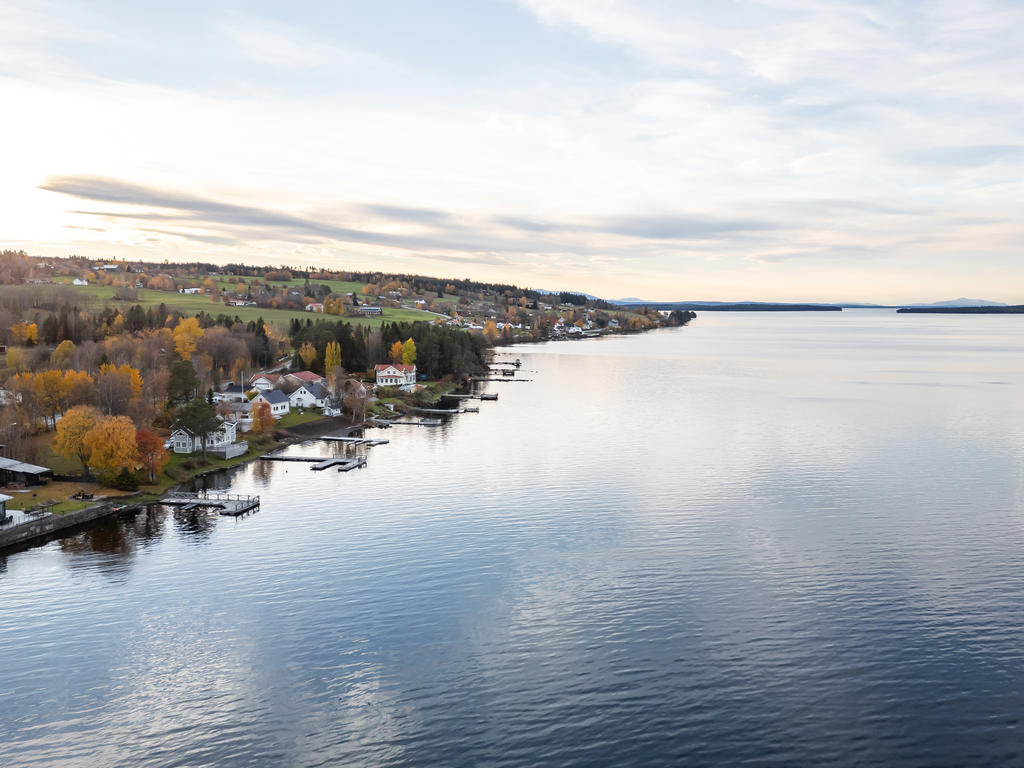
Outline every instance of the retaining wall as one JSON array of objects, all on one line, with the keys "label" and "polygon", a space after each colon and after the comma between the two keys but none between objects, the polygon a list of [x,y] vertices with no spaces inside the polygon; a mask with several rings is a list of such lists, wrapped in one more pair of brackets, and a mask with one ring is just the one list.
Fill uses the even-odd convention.
[{"label": "retaining wall", "polygon": [[104,503],[60,515],[47,514],[36,519],[5,528],[0,529],[0,551],[26,543],[38,538],[42,538],[59,531],[87,523],[113,513],[113,508],[108,504]]}]

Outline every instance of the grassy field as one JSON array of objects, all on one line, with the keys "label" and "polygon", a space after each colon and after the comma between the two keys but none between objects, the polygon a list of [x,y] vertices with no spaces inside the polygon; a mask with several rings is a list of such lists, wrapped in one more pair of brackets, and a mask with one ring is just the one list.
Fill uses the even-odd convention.
[{"label": "grassy field", "polygon": [[321,412],[314,410],[307,410],[303,412],[296,410],[292,410],[287,415],[276,421],[275,426],[284,429],[319,420],[326,418]]},{"label": "grassy field", "polygon": [[[293,318],[302,320],[319,318],[334,321],[344,319],[355,324],[377,327],[384,322],[411,322],[420,320],[433,321],[437,315],[420,310],[384,308],[382,317],[358,317],[342,318],[338,316],[313,313],[302,310],[292,310],[251,307],[235,307],[212,301],[208,295],[191,294],[145,289],[138,289],[139,300],[129,301],[118,301],[113,298],[114,287],[91,284],[87,286],[74,286],[74,292],[82,297],[82,304],[90,309],[97,309],[107,305],[126,308],[138,303],[145,308],[156,307],[163,303],[168,309],[191,315],[204,312],[214,315],[225,314],[239,318],[244,322],[254,321],[262,317],[264,321],[285,329]],[[357,284],[332,281],[342,285],[362,286]]]}]

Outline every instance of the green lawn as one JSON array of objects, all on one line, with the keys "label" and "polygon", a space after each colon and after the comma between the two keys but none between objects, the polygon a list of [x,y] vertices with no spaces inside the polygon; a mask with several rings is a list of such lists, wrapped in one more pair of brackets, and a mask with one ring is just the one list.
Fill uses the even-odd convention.
[{"label": "green lawn", "polygon": [[285,429],[318,420],[326,418],[320,411],[310,409],[305,411],[293,410],[283,417],[275,422],[276,427]]},{"label": "green lawn", "polygon": [[261,319],[284,329],[293,318],[336,321],[343,319],[352,323],[376,327],[385,322],[411,322],[421,320],[431,322],[436,316],[428,312],[414,309],[384,308],[382,317],[345,317],[313,313],[302,310],[289,310],[254,307],[235,307],[212,301],[210,296],[201,294],[185,294],[147,289],[138,289],[139,300],[125,301],[115,301],[113,297],[114,290],[111,286],[90,285],[73,287],[84,299],[83,304],[94,309],[107,305],[126,308],[138,303],[145,308],[156,307],[163,303],[168,309],[191,315],[204,312],[214,315],[223,314],[240,318],[244,323]]}]

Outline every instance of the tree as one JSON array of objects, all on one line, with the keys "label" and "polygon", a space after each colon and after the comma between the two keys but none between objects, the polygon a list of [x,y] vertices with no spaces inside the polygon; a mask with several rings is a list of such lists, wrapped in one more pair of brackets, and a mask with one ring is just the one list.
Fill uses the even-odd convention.
[{"label": "tree", "polygon": [[176,414],[175,426],[186,429],[194,435],[200,438],[204,457],[206,457],[206,439],[208,434],[216,429],[219,423],[215,407],[201,398],[193,398],[179,408]]},{"label": "tree", "polygon": [[24,349],[20,347],[9,347],[7,351],[7,356],[6,358],[7,366],[17,372],[25,371],[28,366],[26,353]]},{"label": "tree", "polygon": [[401,340],[396,340],[390,349],[390,358],[393,363],[398,364],[402,362],[403,353],[404,349]]},{"label": "tree", "polygon": [[71,358],[75,350],[75,346],[73,342],[69,340],[64,340],[55,348],[50,357],[51,365],[56,368],[65,369],[69,367],[71,362]]},{"label": "tree", "polygon": [[171,457],[164,446],[164,438],[148,429],[137,429],[136,434],[136,442],[138,450],[139,459],[146,469],[149,481],[154,482]]},{"label": "tree", "polygon": [[369,396],[369,389],[360,381],[356,379],[350,379],[346,381],[345,386],[347,393],[344,399],[344,405],[348,407],[353,416],[354,423],[361,423],[364,419],[367,400]]},{"label": "tree", "polygon": [[306,342],[301,347],[298,353],[307,368],[308,369],[317,358],[317,353],[315,347],[310,342]]},{"label": "tree", "polygon": [[182,360],[189,360],[192,354],[196,351],[199,341],[203,335],[198,319],[194,317],[182,319],[174,329],[173,334],[175,348]]},{"label": "tree", "polygon": [[132,470],[138,460],[138,448],[136,442],[136,430],[131,420],[125,416],[107,416],[98,418],[95,424],[82,438],[83,445],[89,452],[89,465],[95,472],[99,481],[105,485],[112,485],[122,472]]},{"label": "tree", "polygon": [[188,360],[174,360],[169,367],[169,377],[167,383],[167,396],[169,403],[173,405],[187,401],[195,396],[199,387],[199,381],[192,363]]},{"label": "tree", "polygon": [[341,347],[337,341],[332,341],[327,344],[324,357],[324,368],[328,378],[331,378],[334,370],[341,367],[342,363]]},{"label": "tree", "polygon": [[66,401],[66,391],[68,382],[60,370],[47,370],[34,375],[32,383],[33,392],[37,405],[50,417],[47,419],[48,425],[56,425],[56,414],[63,410],[63,405]]},{"label": "tree", "polygon": [[101,406],[109,416],[116,411],[122,412],[128,408],[131,402],[141,394],[143,382],[138,370],[126,365],[115,368],[111,363],[101,365],[95,380],[95,388]]},{"label": "tree", "polygon": [[250,429],[252,433],[257,435],[261,434],[273,425],[274,421],[269,403],[264,401],[260,401],[253,404],[251,411],[252,421]]},{"label": "tree", "polygon": [[406,365],[415,365],[417,354],[416,345],[413,339],[410,337],[403,343],[401,359],[402,363]]},{"label": "tree", "polygon": [[102,416],[101,412],[91,406],[81,405],[72,408],[66,412],[58,424],[53,445],[55,452],[67,458],[78,458],[82,465],[83,473],[88,476],[91,450],[84,442],[85,435],[90,432]]}]

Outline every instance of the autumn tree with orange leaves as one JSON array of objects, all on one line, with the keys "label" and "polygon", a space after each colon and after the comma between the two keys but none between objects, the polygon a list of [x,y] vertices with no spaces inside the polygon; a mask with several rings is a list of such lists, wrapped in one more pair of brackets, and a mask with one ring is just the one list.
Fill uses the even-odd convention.
[{"label": "autumn tree with orange leaves", "polygon": [[135,436],[139,459],[145,468],[150,483],[155,482],[170,458],[168,452],[164,446],[164,438],[149,429],[137,429]]}]

